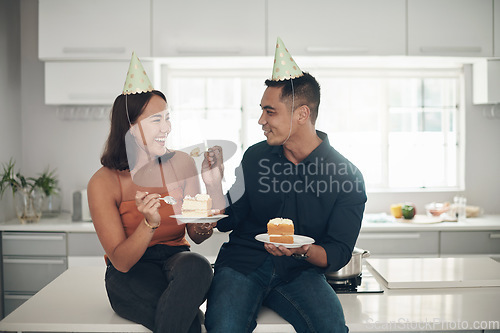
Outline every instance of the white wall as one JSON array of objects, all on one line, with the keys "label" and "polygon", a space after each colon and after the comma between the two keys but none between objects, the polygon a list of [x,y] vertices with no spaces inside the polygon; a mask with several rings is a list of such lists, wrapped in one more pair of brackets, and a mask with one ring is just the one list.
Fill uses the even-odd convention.
[{"label": "white wall", "polygon": [[465,170],[466,192],[468,203],[484,207],[486,213],[500,213],[500,118],[489,119],[483,115],[484,109],[489,110],[491,106],[476,106],[472,105],[472,66],[470,65],[465,68],[466,78],[469,78],[466,82],[466,162]]},{"label": "white wall", "polygon": [[[20,55],[20,11],[18,1],[9,1],[1,0],[0,3],[0,139],[0,164],[7,163],[11,157],[16,160],[17,167],[22,167],[21,116],[20,70],[21,66]],[[12,206],[12,198],[11,191],[7,190],[0,202],[0,222],[14,218],[14,212]]]},{"label": "white wall", "polygon": [[[57,167],[64,196],[63,207],[69,210],[71,206],[71,195],[73,190],[85,187],[90,177],[100,166],[99,159],[108,131],[109,121],[65,121],[57,118],[56,107],[44,105],[43,99],[44,67],[37,57],[37,31],[38,21],[37,10],[38,2],[34,0],[21,0],[21,9],[22,27],[21,31],[22,79],[21,89],[22,101],[22,164],[26,174],[36,174],[48,166]],[[472,92],[471,75],[471,66],[465,67],[466,88],[466,189],[465,194],[470,204],[482,206],[486,213],[500,214],[500,183],[497,173],[500,169],[500,119],[491,120],[482,116],[482,106],[471,106]],[[432,201],[452,200],[454,193],[370,193],[366,211],[371,212],[389,211],[389,205],[396,202],[413,201],[422,213],[425,204]],[[14,124],[18,123],[15,115],[10,114]]]},{"label": "white wall", "polygon": [[44,63],[38,60],[38,0],[21,0],[21,47],[22,63],[21,74],[23,155],[22,153],[23,171],[28,175],[35,175],[41,172],[48,166],[57,168],[63,195],[63,209],[70,210],[72,206],[72,191],[85,188],[92,174],[100,167],[100,155],[108,133],[109,125],[108,119],[99,121],[70,121],[59,119],[56,107],[44,105]]}]

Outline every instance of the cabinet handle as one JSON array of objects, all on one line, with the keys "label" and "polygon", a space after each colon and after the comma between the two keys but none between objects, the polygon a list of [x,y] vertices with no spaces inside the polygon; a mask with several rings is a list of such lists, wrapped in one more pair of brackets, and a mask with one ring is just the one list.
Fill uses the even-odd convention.
[{"label": "cabinet handle", "polygon": [[369,49],[365,47],[321,47],[309,46],[311,47],[306,47],[306,52],[311,53],[327,53],[346,54],[350,53],[361,54],[365,54],[369,52]]},{"label": "cabinet handle", "polygon": [[60,240],[64,240],[64,235],[22,235],[4,234],[2,237],[3,240],[24,240],[35,241],[33,240],[40,241],[49,241]]},{"label": "cabinet handle", "polygon": [[4,294],[4,299],[7,300],[26,300],[30,299],[33,295],[20,295],[8,294]]},{"label": "cabinet handle", "polygon": [[441,53],[439,52],[448,53],[479,53],[482,51],[482,47],[471,46],[469,47],[463,46],[465,47],[446,47],[434,46],[436,47],[430,46],[424,46],[419,48],[422,53]]},{"label": "cabinet handle", "polygon": [[490,235],[490,239],[500,239],[500,233],[491,233]]},{"label": "cabinet handle", "polygon": [[358,238],[359,239],[366,239],[364,240],[373,239],[419,239],[420,237],[420,233],[377,233],[373,234],[360,234]]},{"label": "cabinet handle", "polygon": [[106,94],[86,93],[70,93],[67,95],[69,100],[97,100],[110,101],[115,100],[116,96],[110,94]]},{"label": "cabinet handle", "polygon": [[241,50],[238,48],[219,48],[213,49],[193,48],[178,48],[177,53],[181,55],[196,55],[200,56],[215,55],[237,55],[241,54]]},{"label": "cabinet handle", "polygon": [[14,259],[4,258],[3,261],[4,264],[44,264],[42,265],[51,264],[62,265],[66,264],[64,259]]},{"label": "cabinet handle", "polygon": [[123,54],[127,51],[125,47],[63,47],[62,52],[66,54]]}]

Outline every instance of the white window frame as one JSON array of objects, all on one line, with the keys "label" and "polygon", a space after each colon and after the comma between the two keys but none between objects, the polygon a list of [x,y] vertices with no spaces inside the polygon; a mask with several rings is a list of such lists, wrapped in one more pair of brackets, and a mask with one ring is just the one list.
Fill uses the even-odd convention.
[{"label": "white window frame", "polygon": [[[321,86],[322,78],[329,77],[398,78],[457,78],[457,89],[458,103],[456,119],[457,143],[458,147],[457,154],[457,187],[435,187],[419,188],[415,187],[405,188],[388,188],[388,142],[385,142],[384,154],[382,159],[385,185],[378,187],[368,187],[366,192],[373,193],[424,192],[450,192],[463,191],[465,187],[465,90],[463,66],[450,66],[449,68],[329,68],[318,67],[311,69]],[[228,77],[235,78],[252,78],[262,80],[262,86],[268,75],[269,69],[265,66],[258,65],[251,68],[244,68],[237,65],[226,68],[220,68],[219,65],[209,66],[202,69],[194,65],[194,60],[183,66],[171,66],[165,63],[158,62],[155,64],[156,78],[155,86],[162,88],[168,98],[172,80],[177,77],[216,78]],[[240,129],[240,140],[242,152],[256,142],[246,142],[246,131],[249,117],[247,108],[249,102],[242,100],[242,123]],[[387,129],[381,135],[388,137]],[[255,101],[256,107],[260,103],[260,99]],[[322,125],[318,123],[317,128],[321,130]],[[384,116],[388,116],[388,107]],[[322,90],[322,94],[329,93]],[[242,99],[246,96],[241,93]],[[321,104],[319,113],[322,113]],[[331,143],[335,148],[335,142]],[[349,157],[347,151],[345,157]],[[388,123],[386,118],[384,124]]]}]

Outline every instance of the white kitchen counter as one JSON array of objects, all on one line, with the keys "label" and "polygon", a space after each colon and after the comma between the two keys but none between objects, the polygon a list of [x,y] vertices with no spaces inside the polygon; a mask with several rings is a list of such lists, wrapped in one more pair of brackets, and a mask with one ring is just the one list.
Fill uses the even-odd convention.
[{"label": "white kitchen counter", "polygon": [[0,223],[0,231],[14,231],[37,232],[95,232],[95,230],[92,222],[72,222],[70,214],[64,213],[55,218],[42,218],[38,223],[21,224],[17,218],[6,222]]},{"label": "white kitchen counter", "polygon": [[361,229],[361,232],[393,232],[416,231],[471,231],[494,230],[500,230],[500,215],[486,215],[481,217],[469,218],[464,222],[450,222],[428,223],[414,223],[412,220],[398,219],[394,222],[373,222],[363,221]]},{"label": "white kitchen counter", "polygon": [[[340,294],[339,297],[344,309],[346,320],[351,332],[398,331],[465,331],[500,330],[500,287],[484,288],[409,289],[393,290],[384,289],[383,294]],[[0,330],[5,331],[98,332],[149,332],[144,327],[121,318],[113,312],[106,297],[104,285],[104,267],[76,267],[68,270],[0,322]],[[271,310],[264,308],[259,315],[256,332],[294,332],[292,327]]]},{"label": "white kitchen counter", "polygon": [[[386,231],[390,232],[405,231],[470,231],[493,230],[500,230],[500,215],[485,215],[485,216],[474,218],[470,218],[465,222],[446,222],[427,224],[422,224],[412,223],[411,220],[399,220],[396,222],[379,222],[375,223],[373,222],[363,221],[361,232],[382,232]],[[70,214],[62,214],[58,218],[42,218],[38,223],[26,224],[21,224],[17,218],[0,224],[0,231],[21,231],[44,232],[95,232],[92,222],[72,222]]]}]

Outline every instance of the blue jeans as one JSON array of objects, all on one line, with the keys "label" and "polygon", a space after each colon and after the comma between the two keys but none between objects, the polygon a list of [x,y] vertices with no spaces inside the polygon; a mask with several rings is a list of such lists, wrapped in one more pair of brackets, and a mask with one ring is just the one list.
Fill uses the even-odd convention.
[{"label": "blue jeans", "polygon": [[251,332],[256,328],[256,319],[261,305],[265,305],[276,312],[291,324],[297,332],[317,332],[321,333],[334,332],[348,332],[341,304],[335,292],[327,282],[325,276],[312,269],[303,271],[300,275],[291,281],[285,282],[275,274],[272,261],[269,257],[257,270],[246,276],[228,267],[222,267],[216,271],[208,297],[205,324],[208,333]]},{"label": "blue jeans", "polygon": [[143,325],[155,332],[170,332],[174,333],[187,332],[193,333],[201,332],[202,314],[199,308],[206,298],[213,275],[210,264],[203,256],[189,251],[175,252],[174,248],[163,245],[157,245],[147,249],[142,259],[126,273],[119,272],[110,264],[106,270],[105,283],[109,301],[114,311],[122,317]]}]

